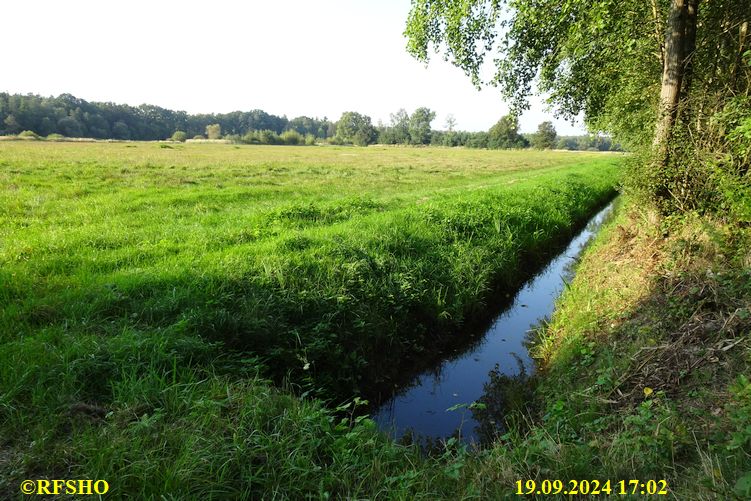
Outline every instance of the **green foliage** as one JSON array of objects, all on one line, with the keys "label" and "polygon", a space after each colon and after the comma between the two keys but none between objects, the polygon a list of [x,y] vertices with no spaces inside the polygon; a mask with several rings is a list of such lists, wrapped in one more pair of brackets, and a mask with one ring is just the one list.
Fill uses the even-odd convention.
[{"label": "green foliage", "polygon": [[[447,120],[448,131],[430,130],[430,123],[435,117],[435,113],[426,108],[419,108],[410,116],[404,108],[391,115],[391,122],[389,126],[378,126],[378,144],[426,144],[451,147],[462,146],[481,149],[514,149],[529,147],[529,140],[519,133],[518,117],[511,114],[504,116],[487,132],[470,132],[453,130],[457,123],[451,114]],[[614,144],[609,137],[597,135],[573,136],[561,139],[558,149],[598,151],[621,151],[620,144]],[[551,148],[557,145],[551,142],[550,133],[554,133],[551,125],[545,127],[543,143],[543,148]],[[344,144],[350,141],[341,136],[328,141],[332,144]]]},{"label": "green foliage", "polygon": [[530,140],[531,146],[537,149],[551,149],[555,147],[557,134],[551,121],[545,121],[540,123],[536,133],[532,135]]},{"label": "green foliage", "polygon": [[747,97],[741,96],[727,101],[723,107],[708,120],[700,137],[693,129],[694,125],[680,121],[675,125],[672,136],[674,141],[669,150],[669,160],[661,169],[655,169],[648,152],[631,161],[631,173],[627,186],[630,191],[643,199],[653,200],[666,214],[677,210],[683,212],[696,211],[700,213],[720,213],[740,223],[751,221],[751,180],[748,175],[751,145],[751,124],[751,108]]},{"label": "green foliage", "polygon": [[648,398],[636,408],[634,413],[625,417],[623,421],[623,429],[616,438],[613,447],[638,457],[640,462],[645,465],[656,465],[668,463],[671,458],[682,454],[681,447],[690,443],[685,433],[685,425],[680,423],[680,417],[660,398]]},{"label": "green foliage", "polygon": [[266,144],[268,145],[279,144],[282,142],[280,137],[274,131],[270,130],[263,130],[261,131],[254,131],[247,134],[243,137],[243,141],[249,144]]},{"label": "green foliage", "polygon": [[336,145],[339,146],[347,144],[345,140],[341,137],[337,135],[336,135],[329,137],[327,140],[328,144],[332,145]]},{"label": "green foliage", "polygon": [[501,149],[522,148],[527,146],[526,140],[519,134],[518,129],[519,126],[517,117],[513,115],[505,115],[494,125],[488,130],[488,147]]},{"label": "green foliage", "polygon": [[415,110],[409,119],[408,128],[410,144],[417,145],[421,144],[425,145],[430,143],[431,131],[431,122],[435,119],[436,113],[425,107],[420,107]]},{"label": "green foliage", "polygon": [[497,36],[494,26],[499,17],[500,2],[473,1],[460,3],[444,1],[417,0],[412,3],[405,33],[408,39],[408,51],[423,61],[427,61],[428,48],[432,43],[437,48],[445,41],[453,63],[463,69],[478,87],[481,83],[479,72],[484,59],[484,52],[490,49]]},{"label": "green foliage", "polygon": [[557,140],[556,148],[562,150],[577,150],[578,146],[577,142],[574,138],[570,137],[559,137],[558,142]]},{"label": "green foliage", "polygon": [[410,123],[410,118],[406,110],[402,108],[395,113],[390,115],[391,124],[390,128],[385,129],[380,138],[379,136],[379,142],[383,144],[408,144],[410,140],[410,133],[409,129]]},{"label": "green foliage", "polygon": [[591,135],[573,136],[557,136],[556,149],[574,150],[579,151],[622,151],[621,145],[610,138],[610,137],[592,134]]},{"label": "green foliage", "polygon": [[42,136],[54,133],[60,133],[74,137],[110,138],[129,140],[161,140],[171,135],[174,131],[185,131],[188,137],[202,135],[208,125],[216,124],[229,136],[242,136],[252,131],[271,130],[278,134],[292,128],[302,135],[311,134],[318,138],[326,138],[333,133],[333,124],[326,118],[297,117],[291,120],[256,110],[223,114],[188,115],[184,112],[170,110],[147,104],[136,107],[111,103],[88,102],[68,94],[48,98],[34,95],[11,94],[0,92],[0,134],[15,134],[24,129],[33,131]]},{"label": "green foliage", "polygon": [[466,146],[470,148],[488,148],[490,143],[490,137],[488,133],[483,132],[479,132],[472,135],[468,138],[466,142]]},{"label": "green foliage", "polygon": [[711,122],[714,139],[710,144],[717,144],[716,149],[720,149],[726,153],[717,160],[708,164],[713,168],[712,177],[715,181],[719,198],[716,202],[717,206],[728,213],[733,220],[747,223],[751,221],[751,178],[748,171],[751,166],[751,99],[746,96],[739,96],[728,101],[722,110],[716,114]]},{"label": "green foliage", "polygon": [[4,133],[10,135],[15,134],[21,130],[21,126],[18,122],[14,114],[9,114],[3,118],[3,123],[5,127]]},{"label": "green foliage", "polygon": [[751,383],[746,375],[741,375],[729,389],[733,398],[730,407],[730,419],[734,429],[731,435],[727,448],[730,450],[739,450],[744,451],[746,455],[751,455]]},{"label": "green foliage", "polygon": [[370,117],[356,112],[344,112],[337,124],[336,134],[341,142],[349,142],[359,146],[366,146],[375,142],[377,138],[377,131],[372,125]]},{"label": "green foliage", "polygon": [[435,119],[436,113],[425,107],[415,109],[411,116],[403,109],[398,110],[395,114],[390,114],[391,124],[389,127],[379,127],[378,142],[382,144],[406,144],[419,145],[436,144],[435,137],[435,132],[431,128],[431,123]]},{"label": "green foliage", "polygon": [[[82,137],[84,133],[82,125],[75,117],[63,117],[57,123],[57,128],[61,134],[67,137]],[[125,137],[120,137],[119,130],[117,131],[113,128],[115,132],[115,137],[121,139],[128,139]],[[115,124],[116,128],[122,122],[119,122]]]},{"label": "green foliage", "polygon": [[288,145],[300,145],[305,144],[305,137],[295,130],[288,130],[284,132],[279,136],[282,143]]},{"label": "green foliage", "polygon": [[[643,169],[632,170],[633,192],[659,204],[663,211],[717,210],[716,184],[712,179],[712,156],[722,152],[718,148],[732,148],[735,156],[746,154],[733,148],[734,138],[743,139],[745,131],[714,142],[710,124],[717,111],[749,93],[751,82],[751,53],[748,49],[748,2],[731,0],[707,8],[699,1],[696,43],[690,43],[688,32],[681,34],[681,50],[693,51],[681,57],[679,85],[676,130],[669,126],[667,153],[653,147],[663,73],[666,28],[675,2],[624,2],[577,0],[562,3],[554,0],[501,2],[489,0],[450,1],[414,0],[407,24],[408,50],[419,59],[426,62],[432,49],[445,52],[445,56],[472,77],[474,84],[489,83],[499,86],[503,95],[511,100],[515,113],[527,108],[527,97],[536,89],[550,96],[548,101],[567,119],[582,115],[589,129],[608,132],[629,150],[640,152]],[[497,72],[488,82],[481,82],[480,69],[486,55],[493,53]],[[537,147],[548,148],[554,146],[544,140]],[[686,11],[675,18],[684,19]]]},{"label": "green foliage", "polygon": [[414,2],[407,24],[408,48],[418,59],[427,60],[431,48],[445,50],[453,63],[465,71],[478,86],[481,82],[480,68],[486,54],[494,50],[500,51],[496,61],[496,73],[490,82],[499,86],[504,96],[511,99],[516,111],[524,109],[535,77],[541,90],[550,94],[552,103],[566,116],[574,117],[584,112],[586,121],[593,129],[616,131],[625,138],[639,135],[644,129],[643,124],[652,124],[656,115],[654,88],[659,82],[661,67],[652,54],[660,40],[655,40],[649,3],[627,2],[615,5],[606,1],[591,2],[579,0],[562,5],[555,1],[531,2],[513,2],[501,37],[497,31],[497,21],[506,3],[478,0],[461,3],[420,0]]},{"label": "green foliage", "polygon": [[241,138],[241,142],[246,144],[267,145],[302,145],[304,144],[311,145],[315,144],[315,137],[310,134],[304,137],[295,130],[290,130],[283,132],[280,136],[271,130],[262,130],[260,131],[253,131],[248,133]]},{"label": "green foliage", "polygon": [[287,126],[288,128],[296,131],[300,134],[304,136],[312,135],[315,138],[320,138],[325,139],[328,135],[330,126],[332,125],[326,118],[320,119],[301,116],[290,120]]},{"label": "green foliage", "polygon": [[187,133],[183,131],[175,131],[171,137],[171,140],[177,142],[185,142],[187,139]]},{"label": "green foliage", "polygon": [[112,130],[113,138],[117,139],[126,140],[131,139],[131,133],[130,129],[127,124],[121,121],[118,121],[113,124]]},{"label": "green foliage", "polygon": [[25,130],[18,134],[18,137],[24,139],[33,139],[37,140],[40,139],[40,136],[34,132],[33,131]]},{"label": "green foliage", "polygon": [[214,140],[222,138],[221,131],[221,124],[211,124],[206,126],[205,131],[206,135],[209,140]]}]

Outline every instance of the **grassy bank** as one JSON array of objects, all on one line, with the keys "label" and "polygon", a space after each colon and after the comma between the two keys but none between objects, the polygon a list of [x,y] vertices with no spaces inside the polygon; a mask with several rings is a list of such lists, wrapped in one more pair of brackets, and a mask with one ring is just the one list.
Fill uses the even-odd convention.
[{"label": "grassy bank", "polygon": [[652,212],[627,204],[618,218],[605,229],[578,268],[576,279],[563,295],[553,320],[533,349],[543,368],[535,388],[537,404],[517,414],[510,432],[489,453],[499,466],[497,480],[507,485],[518,479],[597,479],[628,480],[666,480],[671,496],[677,499],[748,499],[751,494],[751,386],[748,379],[751,360],[751,264],[749,227],[730,220],[690,215],[665,221]]},{"label": "grassy bank", "polygon": [[422,460],[415,451],[387,442],[368,420],[340,419],[352,409],[325,410],[317,403],[297,400],[274,386],[289,380],[295,393],[310,392],[336,401],[383,383],[406,362],[430,352],[484,310],[484,301],[495,288],[511,288],[525,277],[525,267],[541,260],[614,191],[620,157],[593,154],[490,152],[400,148],[289,148],[194,145],[166,148],[156,144],[53,144],[20,142],[0,144],[0,239],[0,434],[0,491],[15,495],[22,478],[107,478],[116,492],[139,498],[171,493],[177,497],[274,497],[365,496],[420,492],[427,498],[456,489],[460,463],[468,456],[459,448],[449,448],[444,459]]}]

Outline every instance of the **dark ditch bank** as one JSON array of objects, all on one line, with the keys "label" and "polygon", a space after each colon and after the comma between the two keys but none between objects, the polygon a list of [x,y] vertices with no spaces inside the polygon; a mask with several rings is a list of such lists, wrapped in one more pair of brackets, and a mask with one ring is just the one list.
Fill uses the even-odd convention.
[{"label": "dark ditch bank", "polygon": [[566,248],[547,263],[510,298],[497,305],[500,311],[479,336],[475,333],[462,337],[469,340],[463,347],[454,347],[430,368],[408,378],[388,393],[382,394],[372,416],[380,428],[396,438],[402,438],[406,435],[423,442],[433,442],[453,436],[466,442],[478,444],[490,438],[494,431],[501,431],[499,415],[503,413],[503,405],[498,396],[504,394],[503,385],[515,393],[515,398],[524,398],[524,385],[519,383],[535,370],[526,346],[530,333],[553,312],[555,301],[574,274],[573,266],[581,253],[613,211],[616,199],[595,214],[581,231],[573,237]]}]

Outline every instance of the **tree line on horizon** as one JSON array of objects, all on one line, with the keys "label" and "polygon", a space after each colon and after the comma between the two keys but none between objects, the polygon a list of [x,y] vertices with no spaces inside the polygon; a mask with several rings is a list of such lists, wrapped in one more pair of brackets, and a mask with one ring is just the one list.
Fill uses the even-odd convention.
[{"label": "tree line on horizon", "polygon": [[542,122],[534,134],[520,134],[518,119],[513,115],[504,116],[486,132],[472,132],[456,130],[456,121],[451,114],[447,117],[444,130],[436,130],[431,127],[437,113],[422,106],[410,114],[404,108],[390,115],[390,123],[373,125],[370,116],[351,111],[343,113],[338,121],[301,116],[290,119],[267,113],[258,109],[246,112],[237,111],[223,114],[190,114],[146,104],[134,106],[104,102],[89,102],[68,94],[53,97],[0,93],[0,135],[19,135],[27,137],[59,137],[129,140],[150,140],[225,139],[235,143],[264,144],[312,145],[322,141],[332,144],[366,146],[370,144],[419,145],[497,149],[518,149],[522,148],[615,151],[621,151],[620,145],[612,142],[610,138],[597,135],[558,136],[551,122]]},{"label": "tree line on horizon", "polygon": [[161,140],[169,138],[177,131],[183,131],[190,137],[204,135],[208,125],[219,124],[223,133],[242,135],[255,130],[271,130],[278,134],[293,128],[302,134],[312,134],[323,138],[327,137],[331,123],[326,119],[317,119],[301,116],[291,120],[256,109],[246,112],[237,111],[223,114],[189,114],[184,111],[175,111],[148,104],[133,106],[108,102],[89,102],[68,94],[53,97],[0,93],[0,133],[11,135],[27,130],[42,136],[57,134],[68,137],[86,137],[98,139],[141,140]]}]

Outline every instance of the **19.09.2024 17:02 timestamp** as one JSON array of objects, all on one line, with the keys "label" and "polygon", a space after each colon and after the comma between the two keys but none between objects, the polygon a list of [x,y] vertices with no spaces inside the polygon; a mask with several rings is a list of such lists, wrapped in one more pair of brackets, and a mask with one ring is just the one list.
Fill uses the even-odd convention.
[{"label": "19.09.2024 17:02 timestamp", "polygon": [[538,482],[534,480],[516,481],[515,495],[554,495],[558,494],[569,495],[598,495],[602,494],[611,495],[631,495],[635,494],[650,495],[668,495],[667,480],[649,480],[645,481],[635,480],[621,480],[614,482],[607,480],[603,482],[596,480],[546,480]]}]

